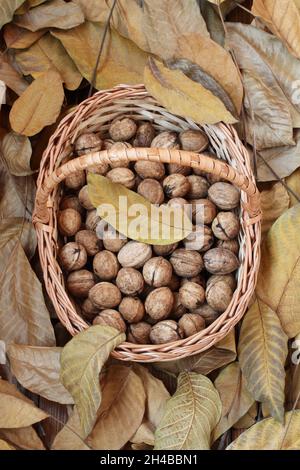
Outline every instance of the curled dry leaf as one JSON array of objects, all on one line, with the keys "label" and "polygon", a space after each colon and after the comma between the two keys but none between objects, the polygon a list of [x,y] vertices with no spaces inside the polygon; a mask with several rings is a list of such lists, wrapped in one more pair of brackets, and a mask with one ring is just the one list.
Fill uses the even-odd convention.
[{"label": "curled dry leaf", "polygon": [[19,392],[16,386],[4,380],[0,379],[0,428],[20,428],[29,426],[48,417],[46,413],[35,406],[34,403]]},{"label": "curled dry leaf", "polygon": [[219,395],[210,380],[204,376],[191,372],[181,372],[178,379],[178,387],[176,392],[170,400],[168,401],[165,414],[155,433],[155,450],[206,450],[210,449],[212,431],[218,422],[221,416],[222,406]]},{"label": "curled dry leaf", "polygon": [[14,67],[12,58],[9,54],[1,53],[0,58],[0,78],[6,85],[8,87],[14,91],[17,95],[21,95],[25,91],[28,86],[28,84],[26,81]]},{"label": "curled dry leaf", "polygon": [[26,346],[14,344],[9,344],[7,352],[12,372],[22,386],[30,391],[51,401],[63,404],[73,404],[74,402],[71,396],[63,386],[60,380],[60,357],[62,348],[54,347],[40,347]]},{"label": "curled dry leaf", "polygon": [[[122,37],[115,31],[111,30],[106,39],[105,45],[97,71],[95,85],[97,89],[109,88],[121,83],[134,84],[141,83],[143,78],[143,71],[147,58],[147,54],[142,51],[132,42]],[[99,23],[93,23],[88,21],[81,25],[68,31],[52,31],[53,35],[60,40],[81,73],[88,81],[91,81],[96,62],[101,39],[104,29],[104,25]]]},{"label": "curled dry leaf", "polygon": [[10,113],[10,122],[13,130],[21,134],[29,136],[35,135],[46,126],[55,122],[60,112],[64,97],[64,93],[61,78],[58,72],[53,70],[49,70],[37,78],[14,103]]},{"label": "curled dry leaf", "polygon": [[117,366],[110,366],[104,378],[101,382],[102,396],[101,404],[97,414],[97,419],[94,427],[90,435],[87,440],[88,445],[97,450],[117,450],[122,448],[130,439],[135,433],[141,424],[145,410],[145,401],[146,397],[142,381],[134,371],[129,367],[115,365]]},{"label": "curled dry leaf", "polygon": [[294,1],[286,0],[254,0],[252,8],[253,14],[258,16],[268,28],[271,31],[284,43],[291,53],[295,55],[299,60],[300,56],[300,13],[295,4]]},{"label": "curled dry leaf", "polygon": [[0,14],[0,29],[1,29],[3,25],[11,21],[16,10],[23,4],[25,0],[3,0],[1,1]]},{"label": "curled dry leaf", "polygon": [[1,143],[1,149],[2,155],[11,174],[17,176],[24,176],[32,174],[33,172],[30,167],[30,162],[32,151],[30,140],[25,136],[18,134],[12,131],[5,135]]},{"label": "curled dry leaf", "polygon": [[16,15],[14,20],[17,25],[34,32],[43,28],[49,28],[51,27],[63,29],[67,29],[74,28],[84,22],[84,16],[80,7],[73,2],[66,2],[62,0],[52,0],[44,4],[32,9],[22,15]]},{"label": "curled dry leaf", "polygon": [[42,30],[36,32],[32,32],[18,26],[13,23],[9,23],[4,27],[3,32],[3,36],[7,47],[10,48],[21,49],[25,49],[29,47],[41,37],[46,32]]},{"label": "curled dry leaf", "polygon": [[32,75],[35,79],[50,69],[55,70],[59,73],[62,80],[65,84],[67,89],[74,90],[78,88],[81,82],[82,78],[74,63],[65,50],[60,41],[48,33],[42,37],[29,48],[16,54],[16,60],[24,75]]},{"label": "curled dry leaf", "polygon": [[265,235],[271,227],[276,220],[289,208],[290,203],[290,199],[289,194],[287,190],[281,182],[277,182],[268,187],[267,187],[261,191],[261,205],[263,217],[262,218],[262,234]]},{"label": "curled dry leaf", "polygon": [[97,418],[96,414],[101,402],[101,392],[98,377],[101,370],[113,349],[125,340],[125,336],[113,328],[97,325],[91,327],[85,331],[78,334],[64,347],[61,356],[61,381],[65,387],[71,394],[77,406],[83,433],[85,437],[90,433]]},{"label": "curled dry leaf", "polygon": [[194,119],[197,123],[213,124],[222,121],[229,123],[233,123],[237,121],[226,108],[222,101],[201,85],[188,78],[182,71],[169,69],[157,60],[150,58],[144,72],[144,80],[147,90],[164,106],[172,113],[177,114]]},{"label": "curled dry leaf", "polygon": [[5,440],[14,446],[18,449],[25,450],[46,450],[41,440],[32,426],[28,426],[21,428],[0,429],[0,438]]},{"label": "curled dry leaf", "polygon": [[300,410],[293,413],[289,412],[285,414],[285,424],[278,423],[274,418],[268,418],[259,422],[243,433],[227,447],[227,450],[300,450],[300,438],[299,434],[300,418]]},{"label": "curled dry leaf", "polygon": [[[275,312],[267,305],[256,299],[244,318],[241,329],[238,350],[240,365],[246,381],[246,386],[256,400],[268,404],[271,413],[278,421],[283,421],[284,413],[284,400],[285,372],[284,367],[287,354],[287,337],[283,331],[279,320]],[[275,289],[273,285],[273,294]]]},{"label": "curled dry leaf", "polygon": [[247,388],[238,362],[230,364],[220,372],[214,383],[214,385],[218,392],[222,403],[222,414],[221,419],[214,430],[213,436],[213,440],[218,439],[222,434],[233,426],[240,418],[244,416],[253,404],[254,400]]}]

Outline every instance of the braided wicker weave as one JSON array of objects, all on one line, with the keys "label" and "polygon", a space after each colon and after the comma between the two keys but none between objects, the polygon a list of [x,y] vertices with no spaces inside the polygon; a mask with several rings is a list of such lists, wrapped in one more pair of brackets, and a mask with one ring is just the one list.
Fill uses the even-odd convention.
[{"label": "braided wicker weave", "polygon": [[[181,131],[185,129],[204,129],[209,139],[211,148],[217,155],[219,159],[215,160],[203,155],[174,149],[132,148],[121,151],[118,157],[125,160],[134,161],[139,159],[184,165],[198,168],[208,173],[216,174],[229,181],[241,189],[240,230],[239,236],[240,250],[239,255],[240,263],[237,286],[229,307],[216,321],[204,330],[188,338],[162,345],[141,345],[125,342],[114,351],[113,356],[121,360],[146,362],[174,360],[206,350],[226,336],[245,313],[255,287],[260,257],[260,242],[261,234],[260,219],[261,215],[259,194],[251,168],[247,151],[240,141],[233,127],[223,124],[201,127],[190,120],[171,114],[148,95],[143,85],[131,87],[123,85],[107,91],[100,91],[82,103],[61,121],[56,131],[50,140],[41,162],[34,215],[40,257],[46,288],[60,320],[73,336],[89,326],[78,314],[65,288],[64,276],[56,259],[58,244],[57,215],[62,191],[61,182],[70,174],[97,164],[102,161],[110,162],[110,152],[106,150],[92,153],[76,158],[72,158],[73,143],[82,132],[100,132],[103,136],[109,127],[109,123],[119,115],[126,115],[138,121],[150,120],[157,130]],[[117,154],[114,150],[114,161]]]}]

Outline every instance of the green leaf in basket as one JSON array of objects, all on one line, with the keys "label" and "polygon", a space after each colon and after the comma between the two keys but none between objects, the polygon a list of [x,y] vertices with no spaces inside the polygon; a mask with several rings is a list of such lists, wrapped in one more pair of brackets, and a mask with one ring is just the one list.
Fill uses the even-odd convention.
[{"label": "green leaf in basket", "polygon": [[95,174],[89,173],[87,178],[88,182],[88,191],[89,197],[92,203],[97,209],[101,219],[110,224],[115,230],[131,239],[150,244],[166,245],[177,242],[187,237],[192,232],[192,223],[186,211],[180,208],[174,208],[164,205],[158,207],[152,204],[146,199],[135,192],[128,189],[121,184],[111,182],[108,178]]}]

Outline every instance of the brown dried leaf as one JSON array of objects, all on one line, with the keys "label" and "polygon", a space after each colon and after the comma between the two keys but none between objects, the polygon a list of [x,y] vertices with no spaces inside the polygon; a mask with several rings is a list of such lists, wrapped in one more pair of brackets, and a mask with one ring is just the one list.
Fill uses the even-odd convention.
[{"label": "brown dried leaf", "polygon": [[289,208],[290,200],[289,194],[286,188],[279,182],[275,182],[272,186],[262,190],[260,194],[261,194],[261,205],[263,217],[262,220],[262,235],[266,234],[276,220]]},{"label": "brown dried leaf", "polygon": [[20,134],[31,136],[36,134],[46,126],[55,122],[59,114],[64,98],[64,93],[61,78],[58,72],[49,69],[47,72],[37,78],[27,89],[14,103],[10,113],[10,122],[13,129]]},{"label": "brown dried leaf", "polygon": [[75,406],[70,417],[64,427],[59,431],[54,440],[51,447],[51,450],[91,450],[89,446],[84,442],[84,436],[81,428],[79,415]]},{"label": "brown dried leaf", "polygon": [[12,372],[22,386],[30,391],[51,401],[63,404],[73,404],[74,402],[71,396],[64,387],[60,380],[60,357],[62,348],[52,347],[40,347],[26,346],[14,344],[10,344],[7,350],[7,354],[9,358]]},{"label": "brown dried leaf", "polygon": [[238,362],[230,364],[220,372],[214,383],[215,387],[219,393],[222,404],[222,414],[221,419],[214,430],[213,437],[214,440],[218,439],[221,435],[229,429],[242,417],[243,417],[253,404],[254,400],[251,395],[246,386],[244,377],[242,375]]},{"label": "brown dried leaf", "polygon": [[0,250],[13,238],[17,238],[20,242],[28,258],[32,258],[34,256],[37,244],[37,240],[36,233],[32,224],[32,223],[25,220],[21,218],[10,217],[10,218],[0,220]]},{"label": "brown dried leaf", "polygon": [[133,444],[142,445],[140,444],[145,444],[150,446],[154,446],[154,432],[152,428],[152,427],[148,421],[144,421],[137,430],[135,434],[130,438],[130,442]]},{"label": "brown dried leaf", "polygon": [[17,25],[34,32],[43,28],[49,28],[51,27],[64,29],[68,29],[76,27],[84,22],[84,16],[80,7],[73,2],[66,2],[62,0],[51,0],[45,4],[36,7],[21,15],[16,15],[14,20]]},{"label": "brown dried leaf", "polygon": [[[293,190],[294,192],[298,197],[300,200],[300,169],[298,168],[297,170],[292,173],[288,178],[287,176],[286,182],[289,188]],[[290,202],[290,207],[293,207],[294,205],[299,203],[299,201],[294,195],[289,192]]]},{"label": "brown dried leaf", "polygon": [[0,440],[0,450],[4,450],[7,451],[11,450],[15,450],[14,447],[13,447],[10,445],[5,441],[1,439]]},{"label": "brown dried leaf", "polygon": [[14,446],[18,449],[25,450],[46,450],[41,440],[32,426],[20,428],[15,429],[11,428],[12,429],[0,429],[0,438],[5,440]]},{"label": "brown dried leaf", "polygon": [[254,425],[256,423],[256,419],[258,412],[257,407],[257,403],[255,402],[247,412],[247,413],[238,420],[233,426],[234,429],[247,429]]},{"label": "brown dried leaf", "polygon": [[29,47],[41,37],[45,34],[45,31],[41,30],[42,31],[32,32],[18,26],[13,23],[9,23],[4,27],[3,32],[4,39],[7,47],[10,48],[20,49],[24,49]]},{"label": "brown dried leaf", "polygon": [[3,53],[0,56],[0,78],[3,82],[17,94],[20,95],[25,91],[28,86],[28,84],[25,79],[21,76],[13,66],[11,57],[7,54]]},{"label": "brown dried leaf", "polygon": [[109,9],[107,4],[105,0],[100,1],[98,0],[73,0],[73,3],[79,5],[83,13],[86,20],[96,22],[105,22],[109,14]]},{"label": "brown dried leaf", "polygon": [[1,0],[0,11],[0,29],[1,29],[3,25],[10,22],[11,21],[16,10],[23,4],[25,0]]},{"label": "brown dried leaf", "polygon": [[102,384],[102,399],[100,407],[97,414],[97,421],[90,435],[86,442],[94,449],[101,450],[106,450],[121,449],[130,439],[135,433],[141,424],[145,410],[145,401],[146,397],[142,381],[133,371],[130,367],[122,366],[110,366]]},{"label": "brown dried leaf", "polygon": [[33,172],[30,167],[30,162],[32,151],[30,140],[25,136],[16,133],[11,131],[2,140],[0,149],[3,157],[11,174],[17,176],[24,176],[32,174]]},{"label": "brown dried leaf", "polygon": [[0,379],[0,428],[20,428],[32,425],[32,424],[40,421],[48,417],[46,413],[35,406],[32,401],[27,398],[19,392],[16,386],[4,380]]},{"label": "brown dried leaf", "polygon": [[144,72],[144,80],[147,90],[164,106],[171,112],[187,117],[191,118],[199,123],[213,124],[222,121],[233,124],[236,120],[225,107],[222,101],[201,85],[193,81],[187,77],[180,70],[170,70],[161,63],[154,59],[150,58]]},{"label": "brown dried leaf", "polygon": [[[97,89],[109,88],[120,83],[134,84],[141,83],[143,78],[143,72],[147,58],[147,54],[142,51],[132,42],[122,37],[116,31],[111,30],[106,39],[105,45],[97,71],[96,80],[95,85]],[[91,81],[104,28],[104,24],[88,22],[86,22],[78,27],[68,31],[52,31],[53,35],[60,40],[80,71],[84,78]]]}]

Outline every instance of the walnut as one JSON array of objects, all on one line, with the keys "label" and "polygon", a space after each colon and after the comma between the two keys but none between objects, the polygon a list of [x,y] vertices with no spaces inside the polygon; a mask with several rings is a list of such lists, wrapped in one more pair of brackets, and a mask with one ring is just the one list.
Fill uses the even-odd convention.
[{"label": "walnut", "polygon": [[211,228],[205,225],[198,225],[193,227],[193,231],[184,239],[184,245],[186,249],[195,250],[199,251],[204,252],[210,249],[214,242],[214,237]]},{"label": "walnut", "polygon": [[88,320],[93,320],[95,316],[99,313],[99,309],[93,305],[90,299],[86,298],[82,304],[82,315]]},{"label": "walnut", "polygon": [[203,268],[203,263],[202,256],[196,251],[183,249],[181,248],[174,251],[170,257],[170,261],[176,274],[182,277],[191,277],[195,276],[199,274]]},{"label": "walnut", "polygon": [[239,261],[235,254],[231,251],[223,248],[213,248],[206,252],[203,258],[205,267],[208,272],[212,274],[227,274],[231,273],[236,270],[239,266]]},{"label": "walnut", "polygon": [[204,303],[205,299],[205,293],[204,288],[200,285],[196,283],[192,282],[186,282],[179,288],[179,300],[181,304],[185,307],[190,310],[194,310],[202,304]]},{"label": "walnut", "polygon": [[164,193],[161,185],[157,180],[148,178],[141,181],[137,188],[137,193],[139,194],[148,200],[153,204],[162,204],[164,201]]},{"label": "walnut", "polygon": [[234,254],[238,255],[239,251],[239,245],[238,240],[234,239],[232,240],[218,240],[217,243],[217,247],[228,249],[234,253]]},{"label": "walnut", "polygon": [[147,179],[148,178],[153,179],[160,180],[164,177],[165,173],[165,169],[163,163],[159,162],[155,162],[140,160],[139,160],[135,163],[134,168],[135,172],[143,179]]},{"label": "walnut", "polygon": [[153,249],[155,254],[159,256],[167,256],[174,252],[176,249],[178,245],[178,243],[172,243],[174,244],[160,245],[153,245]]},{"label": "walnut", "polygon": [[206,281],[204,276],[203,274],[199,274],[196,276],[194,276],[190,278],[182,278],[180,284],[180,286],[182,286],[187,282],[193,282],[200,285],[201,286],[205,289],[206,285]]},{"label": "walnut", "polygon": [[185,211],[186,215],[191,219],[192,219],[192,208],[191,206],[186,199],[180,197],[177,197],[170,199],[167,204],[170,207],[175,208],[179,208]]},{"label": "walnut", "polygon": [[164,320],[153,325],[150,334],[150,341],[154,344],[162,344],[171,342],[176,341],[182,338],[183,334],[181,329],[178,324],[178,323],[172,320]]},{"label": "walnut", "polygon": [[79,212],[74,209],[69,208],[61,211],[58,214],[58,228],[61,234],[65,236],[73,236],[80,230],[81,224],[81,216]]},{"label": "walnut", "polygon": [[97,236],[95,232],[91,230],[80,230],[75,236],[75,241],[80,244],[83,245],[89,257],[90,256],[94,256],[101,250],[102,246],[102,242]]},{"label": "walnut", "polygon": [[238,234],[240,229],[240,225],[238,217],[232,212],[219,212],[214,220],[212,224],[212,229],[215,236],[219,239],[223,240],[227,240],[234,239]]},{"label": "walnut", "polygon": [[167,287],[161,287],[153,290],[147,297],[145,303],[145,309],[148,315],[155,320],[161,320],[167,318],[171,312],[173,307],[174,299],[172,291]]},{"label": "walnut", "polygon": [[158,287],[168,286],[171,281],[172,275],[172,266],[169,261],[162,257],[153,257],[146,262],[143,267],[143,276],[147,284],[151,286]]},{"label": "walnut", "polygon": [[129,148],[132,148],[132,145],[127,142],[116,142],[110,147],[109,151],[110,159],[110,164],[111,168],[116,168],[121,167],[128,168],[129,166],[129,161],[123,158],[118,157],[116,152],[114,151],[125,150]]},{"label": "walnut", "polygon": [[240,191],[236,187],[229,183],[223,182],[214,183],[209,189],[208,192],[209,199],[221,209],[224,210],[231,210],[235,208],[239,205],[240,197]]},{"label": "walnut", "polygon": [[65,181],[65,186],[70,189],[77,190],[79,189],[86,184],[86,176],[85,171],[81,170],[66,177],[64,183]]},{"label": "walnut", "polygon": [[94,231],[96,231],[97,227],[101,220],[97,213],[97,209],[93,209],[93,210],[87,212],[86,221],[85,220],[86,229]]},{"label": "walnut", "polygon": [[150,342],[150,337],[151,325],[143,321],[144,322],[141,322],[129,325],[128,332],[128,341],[138,344],[149,344]]},{"label": "walnut", "polygon": [[180,197],[184,197],[190,190],[189,176],[187,177],[181,174],[175,174],[175,173],[166,177],[163,181],[163,188],[165,193],[169,198]]},{"label": "walnut", "polygon": [[152,251],[151,246],[144,243],[139,242],[135,241],[130,241],[122,247],[118,254],[118,258],[119,262],[123,267],[127,267],[140,268],[144,265],[146,261],[152,257]]},{"label": "walnut", "polygon": [[217,209],[214,203],[207,199],[204,198],[200,199],[196,199],[192,200],[192,216],[193,222],[197,225],[211,224],[213,220],[217,214]]},{"label": "walnut", "polygon": [[125,333],[126,329],[126,325],[120,313],[117,311],[113,309],[104,309],[97,315],[93,321],[93,325],[98,325],[109,326],[123,333]]},{"label": "walnut", "polygon": [[106,308],[112,308],[117,306],[121,301],[121,293],[117,286],[111,283],[107,282],[101,282],[96,284],[92,288],[89,293],[89,298],[93,304],[97,307],[105,309]]},{"label": "walnut", "polygon": [[222,280],[218,280],[220,281],[209,284],[206,289],[206,295],[207,303],[217,312],[221,313],[225,311],[229,305],[232,299],[233,292],[229,284]]},{"label": "walnut", "polygon": [[178,292],[175,292],[173,293],[174,297],[174,301],[172,310],[171,315],[172,318],[177,319],[179,318],[187,312],[186,306],[182,305]]},{"label": "walnut", "polygon": [[187,177],[189,184],[190,188],[188,193],[187,196],[189,199],[195,199],[204,198],[208,195],[209,184],[205,177],[194,175],[190,175]]},{"label": "walnut", "polygon": [[89,197],[88,190],[88,185],[86,185],[82,187],[78,194],[78,198],[80,202],[81,205],[87,210],[93,210],[94,208],[94,206],[91,201]]},{"label": "walnut", "polygon": [[117,254],[120,250],[128,241],[127,237],[123,236],[117,232],[113,233],[108,229],[104,231],[103,236],[103,242],[104,248]]},{"label": "walnut", "polygon": [[98,276],[100,280],[107,281],[114,279],[117,275],[120,268],[117,258],[115,254],[107,250],[103,250],[95,255],[93,262],[93,267],[94,273]]},{"label": "walnut", "polygon": [[77,137],[77,138],[75,142],[75,153],[79,156],[92,152],[100,151],[102,146],[102,141],[100,137],[96,134],[92,133],[84,133]]},{"label": "walnut", "polygon": [[151,123],[149,122],[144,122],[146,123],[141,123],[138,128],[136,134],[136,136],[133,143],[134,147],[150,147],[153,140],[155,136],[155,129]]},{"label": "walnut", "polygon": [[130,268],[121,268],[118,274],[116,279],[116,283],[121,292],[129,296],[134,296],[141,293],[144,288],[144,280],[142,274],[136,269],[128,267]]},{"label": "walnut", "polygon": [[131,119],[126,117],[122,117],[114,120],[111,124],[109,128],[109,133],[111,138],[116,142],[123,141],[127,141],[131,139],[135,134],[137,129],[137,126],[134,120]]},{"label": "walnut", "polygon": [[236,280],[233,274],[219,275],[215,274],[215,275],[210,276],[207,282],[207,287],[212,285],[221,281],[227,283],[233,291],[235,290],[236,286]]},{"label": "walnut", "polygon": [[132,189],[135,185],[135,176],[134,174],[130,169],[126,168],[114,168],[108,172],[106,176],[109,179],[114,183],[118,183],[123,185],[129,189]]},{"label": "walnut", "polygon": [[179,149],[178,137],[176,133],[175,132],[167,131],[163,131],[156,136],[151,143],[151,147],[156,148],[166,148]]},{"label": "walnut", "polygon": [[171,164],[167,164],[168,173],[171,174],[177,173],[180,174],[184,174],[182,175],[187,176],[192,173],[191,172],[192,170],[190,166],[185,166],[174,163],[169,163]]},{"label": "walnut", "polygon": [[72,271],[77,270],[83,268],[87,261],[87,253],[83,245],[73,242],[69,242],[60,249],[58,255],[58,259],[61,266],[64,270],[68,271]]},{"label": "walnut", "polygon": [[220,315],[221,314],[212,309],[213,308],[206,303],[201,306],[193,311],[193,313],[196,313],[200,315],[205,321],[205,323],[206,327],[213,323]]},{"label": "walnut", "polygon": [[182,149],[188,151],[197,152],[197,153],[201,152],[207,148],[209,142],[207,137],[206,134],[199,130],[184,130],[186,131],[182,131],[179,135],[179,138],[181,146]]},{"label": "walnut", "polygon": [[179,290],[180,284],[180,279],[177,275],[173,273],[170,281],[167,286],[168,287],[174,292]]},{"label": "walnut", "polygon": [[70,273],[68,277],[66,282],[68,291],[75,297],[84,298],[88,296],[89,292],[95,284],[94,274],[88,270],[82,269],[83,270],[74,271]]},{"label": "walnut", "polygon": [[199,314],[195,313],[187,313],[182,316],[179,320],[178,324],[183,333],[184,337],[189,337],[205,329],[205,320]]},{"label": "walnut", "polygon": [[121,302],[119,306],[119,311],[125,320],[129,323],[135,323],[139,322],[143,319],[145,311],[143,302],[138,298],[136,297],[124,297]]},{"label": "walnut", "polygon": [[85,213],[84,209],[81,205],[77,196],[75,195],[66,195],[68,196],[64,196],[60,203],[60,210],[70,209],[70,208],[75,210],[81,214],[82,215]]}]

